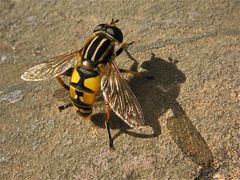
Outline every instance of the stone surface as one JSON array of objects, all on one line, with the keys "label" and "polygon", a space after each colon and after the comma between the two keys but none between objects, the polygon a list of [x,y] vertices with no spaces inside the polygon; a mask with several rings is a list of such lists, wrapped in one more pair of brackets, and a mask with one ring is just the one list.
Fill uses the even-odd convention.
[{"label": "stone surface", "polygon": [[[236,179],[240,177],[239,145],[240,137],[239,131],[240,71],[240,2],[236,0],[169,1],[165,0],[120,0],[89,1],[75,0],[67,1],[45,0],[41,1],[33,0],[0,0],[0,7],[0,115],[0,179],[213,179]],[[104,127],[104,104],[101,97],[95,102],[93,116],[86,118],[81,118],[72,107],[60,113],[57,107],[69,101],[67,92],[54,80],[42,82],[25,82],[20,79],[21,74],[32,66],[46,60],[50,57],[61,53],[79,49],[97,24],[109,22],[112,17],[120,19],[118,25],[124,33],[126,42],[136,41],[128,50],[129,54],[124,53],[116,60],[121,68],[137,69],[144,75],[149,75],[155,77],[151,79],[132,77],[128,82],[141,103],[145,115],[146,125],[138,129],[130,129],[114,116],[111,125],[116,151],[108,150],[107,133]]]}]

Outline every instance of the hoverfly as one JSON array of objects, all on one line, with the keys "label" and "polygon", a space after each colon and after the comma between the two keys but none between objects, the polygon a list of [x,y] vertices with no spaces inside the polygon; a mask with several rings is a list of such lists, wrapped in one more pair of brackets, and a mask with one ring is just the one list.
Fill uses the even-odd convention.
[{"label": "hoverfly", "polygon": [[[110,116],[110,111],[111,109],[127,124],[131,127],[139,126],[144,124],[144,118],[140,104],[121,73],[136,73],[129,70],[119,69],[115,61],[115,57],[119,56],[125,48],[126,49],[131,43],[123,43],[123,33],[115,24],[118,20],[112,19],[111,23],[107,24],[100,24],[95,27],[93,33],[86,41],[83,47],[79,50],[54,57],[45,62],[32,67],[27,71],[22,74],[21,78],[26,81],[39,81],[56,78],[61,85],[69,92],[71,103],[63,106],[59,106],[59,111],[72,106],[84,116],[91,114],[96,95],[102,90],[106,106],[106,110],[107,116],[105,122],[105,126],[107,130],[109,138],[109,147],[113,149],[113,141],[111,136],[109,124]],[[60,76],[70,76],[69,85],[64,82]],[[115,44],[122,44],[118,50],[115,50]]]}]

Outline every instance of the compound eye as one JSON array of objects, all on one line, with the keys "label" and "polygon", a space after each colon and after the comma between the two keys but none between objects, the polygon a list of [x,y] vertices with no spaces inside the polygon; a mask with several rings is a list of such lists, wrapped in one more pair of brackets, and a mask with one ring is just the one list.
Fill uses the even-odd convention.
[{"label": "compound eye", "polygon": [[97,25],[94,29],[94,32],[99,31],[106,31],[106,24],[101,24]]},{"label": "compound eye", "polygon": [[115,34],[113,29],[111,28],[107,28],[107,33],[108,33],[112,36],[114,37],[114,33]]},{"label": "compound eye", "polygon": [[102,25],[98,25],[94,28],[94,32],[99,31],[102,29]]},{"label": "compound eye", "polygon": [[123,41],[123,35],[121,31],[118,27],[114,26],[113,26],[109,28],[107,28],[107,33],[110,35],[116,40],[120,43]]}]

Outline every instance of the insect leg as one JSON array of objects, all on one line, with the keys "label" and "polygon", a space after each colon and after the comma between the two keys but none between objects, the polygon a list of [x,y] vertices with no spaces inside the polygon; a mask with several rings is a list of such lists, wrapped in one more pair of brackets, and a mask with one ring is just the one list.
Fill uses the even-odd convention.
[{"label": "insect leg", "polygon": [[60,76],[56,76],[56,78],[61,85],[67,90],[69,91],[69,89],[70,89],[68,85],[66,84],[65,83],[61,78]]},{"label": "insect leg", "polygon": [[121,47],[117,50],[115,54],[117,55],[115,56],[119,56],[122,52],[123,50],[129,48],[127,47],[135,42],[133,41],[129,43],[123,43]]},{"label": "insect leg", "polygon": [[114,149],[113,144],[113,140],[111,135],[109,123],[110,117],[110,107],[108,102],[106,102],[106,109],[107,117],[105,121],[105,126],[107,129],[108,134],[109,138],[109,147],[110,149]]},{"label": "insect leg", "polygon": [[[65,89],[69,91],[69,89],[70,89],[68,85],[66,84],[65,83],[61,78],[60,75],[58,76],[56,78],[58,81]],[[70,76],[72,75],[73,68],[71,68],[67,70],[63,73],[61,75]]]},{"label": "insect leg", "polygon": [[129,73],[135,76],[141,76],[139,72],[134,71],[126,69],[119,69],[121,73]]},{"label": "insect leg", "polygon": [[73,104],[71,103],[70,103],[63,105],[58,107],[58,108],[60,112],[65,109],[73,106]]},{"label": "insect leg", "polygon": [[[137,61],[133,58],[127,50],[128,46],[133,44],[134,43],[136,42],[134,41],[133,41],[129,43],[123,43],[121,47],[115,52],[115,55],[118,56],[122,53],[123,50],[125,50],[130,59],[134,61],[134,63],[137,63],[136,66],[138,65]],[[139,73],[140,72],[124,69],[119,69],[121,73],[129,73],[135,76],[139,77],[143,77],[150,80],[153,79],[154,79],[154,77],[150,75],[151,76],[144,76]]]},{"label": "insect leg", "polygon": [[149,80],[155,79],[154,78],[154,76],[150,75],[143,75],[139,72],[126,69],[119,69],[121,73],[129,73],[137,77],[145,78]]},{"label": "insect leg", "polygon": [[[57,76],[56,78],[61,85],[67,90],[69,91],[70,87],[66,84],[64,82],[60,77],[61,76]],[[60,112],[65,109],[73,106],[73,104],[71,103],[70,103],[63,105],[58,107],[58,108]]]}]

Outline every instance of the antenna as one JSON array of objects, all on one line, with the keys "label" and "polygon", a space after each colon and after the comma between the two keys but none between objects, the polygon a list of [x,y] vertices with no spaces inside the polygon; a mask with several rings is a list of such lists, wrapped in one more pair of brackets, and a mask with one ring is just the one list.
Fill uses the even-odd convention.
[{"label": "antenna", "polygon": [[115,21],[113,17],[112,20],[110,24],[111,25],[115,26],[116,23],[120,21],[117,19]]}]

